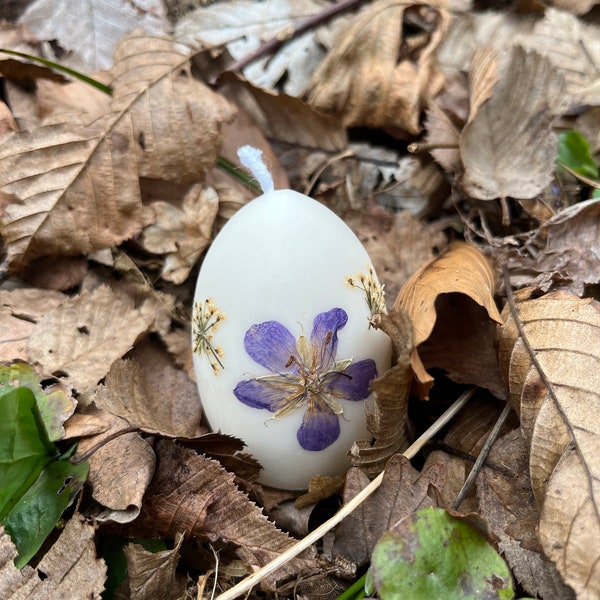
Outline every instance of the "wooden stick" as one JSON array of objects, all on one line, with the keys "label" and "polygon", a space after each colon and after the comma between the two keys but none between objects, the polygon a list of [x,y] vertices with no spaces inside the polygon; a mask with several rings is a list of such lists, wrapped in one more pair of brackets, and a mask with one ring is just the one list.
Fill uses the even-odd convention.
[{"label": "wooden stick", "polygon": [[[383,471],[349,502],[345,505],[331,518],[269,563],[222,594],[218,596],[216,600],[233,600],[248,591],[263,579],[316,542],[354,510],[379,487],[386,471]],[[464,406],[474,393],[475,388],[471,388],[465,392],[402,454],[409,459],[415,456],[420,449],[451,420]]]}]

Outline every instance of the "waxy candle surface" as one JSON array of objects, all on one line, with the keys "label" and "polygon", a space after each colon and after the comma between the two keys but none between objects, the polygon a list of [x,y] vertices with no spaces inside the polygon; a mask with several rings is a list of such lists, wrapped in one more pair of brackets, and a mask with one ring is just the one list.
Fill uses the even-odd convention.
[{"label": "waxy candle surface", "polygon": [[284,489],[304,489],[314,474],[342,475],[349,466],[347,452],[355,440],[370,438],[365,426],[364,405],[370,379],[390,368],[391,346],[386,334],[369,327],[371,312],[367,301],[381,291],[365,249],[347,225],[332,212],[314,200],[290,190],[272,191],[250,202],[231,219],[216,238],[203,261],[196,288],[193,322],[194,361],[203,408],[212,429],[241,438],[262,465],[261,483]]}]

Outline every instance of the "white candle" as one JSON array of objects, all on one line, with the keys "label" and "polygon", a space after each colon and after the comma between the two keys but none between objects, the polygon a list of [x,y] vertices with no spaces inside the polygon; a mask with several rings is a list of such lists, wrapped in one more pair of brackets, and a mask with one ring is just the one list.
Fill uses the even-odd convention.
[{"label": "white candle", "polygon": [[[196,287],[193,321],[194,360],[202,406],[212,429],[241,438],[263,466],[260,482],[283,489],[304,489],[314,474],[342,475],[349,467],[347,452],[355,440],[369,438],[365,425],[365,401],[369,397],[368,383],[391,366],[391,343],[385,334],[369,326],[372,314],[383,307],[383,295],[366,251],[348,226],[327,208],[309,197],[290,190],[269,191],[239,210],[216,237],[203,262]],[[272,189],[269,173],[256,174],[265,190]]]}]

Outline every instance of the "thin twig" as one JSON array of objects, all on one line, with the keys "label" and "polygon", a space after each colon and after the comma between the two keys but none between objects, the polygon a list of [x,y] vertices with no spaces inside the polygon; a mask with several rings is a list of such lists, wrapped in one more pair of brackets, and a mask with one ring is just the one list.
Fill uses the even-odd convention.
[{"label": "thin twig", "polygon": [[73,464],[80,464],[86,460],[102,447],[111,441],[121,436],[129,433],[138,432],[139,428],[129,427],[116,431],[109,435],[93,446],[83,454],[77,457],[71,458],[70,461]]},{"label": "thin twig", "polygon": [[511,410],[511,406],[507,402],[490,433],[470,472],[456,498],[452,506],[452,510],[457,510],[460,505],[469,491],[476,477],[480,471],[490,451],[500,432],[501,428],[506,420]]},{"label": "thin twig", "polygon": [[[219,596],[216,600],[233,600],[251,589],[263,579],[316,542],[353,511],[380,486],[386,471],[383,471],[351,500],[346,504],[331,518],[269,563]],[[415,456],[421,448],[461,410],[474,393],[475,387],[465,392],[406,450],[402,454],[409,459]]]},{"label": "thin twig", "polygon": [[260,46],[255,51],[236,61],[227,67],[226,71],[239,72],[251,63],[264,56],[275,51],[285,43],[302,33],[314,27],[325,23],[332,18],[346,11],[352,10],[362,4],[366,0],[345,0],[333,4],[322,11],[305,19],[290,29],[289,33],[285,30],[274,37],[268,40]]}]

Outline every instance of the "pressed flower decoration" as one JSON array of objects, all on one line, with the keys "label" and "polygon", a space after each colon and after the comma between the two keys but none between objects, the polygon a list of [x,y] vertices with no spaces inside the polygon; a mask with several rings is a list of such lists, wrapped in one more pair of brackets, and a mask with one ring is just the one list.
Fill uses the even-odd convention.
[{"label": "pressed flower decoration", "polygon": [[224,368],[222,362],[223,352],[220,346],[213,345],[213,336],[220,324],[226,317],[214,304],[211,298],[207,298],[204,302],[194,302],[192,323],[193,327],[193,351],[199,355],[206,354],[208,358],[214,373],[218,373],[220,369]]},{"label": "pressed flower decoration", "polygon": [[234,390],[235,397],[245,405],[258,409],[265,409],[273,413],[274,418],[284,417],[301,408],[305,408],[303,421],[296,435],[301,448],[312,451],[320,451],[334,443],[340,435],[339,417],[344,414],[341,400],[359,401],[368,398],[370,381],[377,376],[376,364],[371,358],[354,362],[352,358],[337,360],[338,332],[348,321],[348,314],[342,308],[333,308],[327,312],[319,313],[314,319],[312,332],[308,341],[303,334],[296,340],[291,332],[278,321],[269,321],[254,325],[245,333],[244,346],[247,354],[257,363],[269,370],[273,374],[260,376],[239,382]]},{"label": "pressed flower decoration", "polygon": [[369,270],[367,275],[360,272],[354,277],[346,277],[346,282],[349,286],[364,291],[366,302],[370,312],[370,324],[376,314],[386,313],[384,286],[377,281],[373,268],[369,266]]}]

